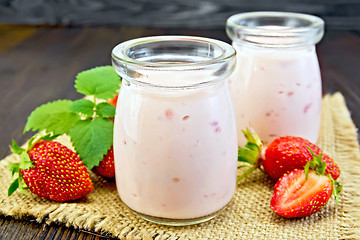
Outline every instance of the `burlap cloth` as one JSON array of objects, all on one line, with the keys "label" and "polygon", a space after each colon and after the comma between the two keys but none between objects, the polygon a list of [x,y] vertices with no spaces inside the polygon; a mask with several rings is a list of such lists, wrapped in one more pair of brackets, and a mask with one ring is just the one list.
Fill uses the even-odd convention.
[{"label": "burlap cloth", "polygon": [[[96,189],[83,200],[72,203],[58,203],[41,199],[33,194],[25,195],[18,192],[7,198],[7,189],[11,181],[11,175],[6,166],[10,163],[17,160],[13,154],[0,161],[0,188],[1,194],[0,213],[17,218],[34,218],[40,222],[44,221],[49,224],[54,222],[102,234],[107,233],[122,239],[360,239],[360,156],[356,130],[341,94],[337,93],[331,96],[327,95],[323,100],[323,105],[321,131],[318,145],[328,154],[334,158],[341,168],[341,175],[340,180],[344,187],[337,205],[333,199],[318,213],[306,218],[296,219],[286,219],[278,216],[271,211],[269,204],[273,191],[273,183],[266,175],[259,171],[253,174],[238,185],[233,201],[227,209],[219,216],[205,223],[183,227],[170,227],[151,223],[141,219],[132,213],[122,202],[118,196],[114,182],[109,182],[93,174],[91,175]],[[62,138],[62,142],[68,144],[68,139]]]}]

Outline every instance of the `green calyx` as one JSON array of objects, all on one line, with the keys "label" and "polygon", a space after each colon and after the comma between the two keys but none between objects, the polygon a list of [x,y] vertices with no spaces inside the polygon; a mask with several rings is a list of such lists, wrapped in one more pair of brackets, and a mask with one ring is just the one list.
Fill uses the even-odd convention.
[{"label": "green calyx", "polygon": [[70,138],[75,150],[85,165],[90,169],[99,164],[103,157],[111,147],[113,143],[113,119],[115,116],[115,107],[106,102],[114,97],[118,93],[121,83],[121,79],[111,66],[100,66],[81,72],[76,76],[75,87],[78,92],[87,96],[87,98],[74,101],[68,100],[58,100],[41,105],[32,112],[28,119],[24,132],[31,130],[36,131],[43,131],[54,134],[67,134]]},{"label": "green calyx", "polygon": [[338,203],[338,196],[339,194],[342,190],[342,185],[337,181],[332,178],[331,174],[325,174],[326,166],[327,166],[325,161],[322,161],[322,156],[321,152],[320,154],[316,156],[314,152],[313,152],[311,148],[307,147],[307,148],[310,152],[313,158],[309,161],[307,163],[304,167],[304,168],[306,179],[308,179],[308,174],[310,169],[312,169],[316,174],[320,175],[324,175],[328,177],[331,181],[332,185],[332,195],[334,195],[336,203]]},{"label": "green calyx", "polygon": [[239,164],[238,168],[248,168],[243,174],[238,177],[237,182],[239,182],[246,177],[251,173],[258,168],[260,168],[260,161],[259,163],[260,156],[263,146],[263,144],[260,138],[255,131],[251,128],[247,128],[246,130],[242,130],[242,131],[244,135],[247,140],[247,142],[244,147],[244,148],[239,147],[238,150],[238,161],[246,164],[240,165]]},{"label": "green calyx", "polygon": [[42,141],[51,141],[57,138],[59,135],[48,134],[44,136],[35,135],[28,141],[27,148],[21,148],[15,141],[15,140],[12,141],[12,145],[10,147],[11,152],[20,156],[20,163],[12,163],[8,165],[8,167],[12,174],[13,179],[15,175],[19,176],[13,181],[8,190],[8,196],[9,196],[18,189],[23,193],[27,194],[28,193],[24,190],[28,188],[23,180],[23,178],[21,172],[21,170],[26,170],[35,167],[28,154],[28,151],[33,148],[33,147],[37,142]]}]

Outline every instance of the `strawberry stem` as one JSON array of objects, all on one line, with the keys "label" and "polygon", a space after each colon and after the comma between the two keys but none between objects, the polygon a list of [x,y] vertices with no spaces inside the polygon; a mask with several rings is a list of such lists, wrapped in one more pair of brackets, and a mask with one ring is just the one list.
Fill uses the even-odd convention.
[{"label": "strawberry stem", "polygon": [[331,174],[325,174],[326,166],[327,166],[325,161],[322,161],[322,156],[321,152],[320,154],[316,156],[312,150],[307,145],[307,148],[310,152],[313,157],[313,159],[307,162],[307,163],[304,167],[304,168],[306,179],[308,179],[308,173],[310,168],[316,172],[316,174],[320,175],[324,175],[328,177],[331,181],[332,185],[332,194],[333,194],[335,198],[336,204],[338,203],[338,195],[342,190],[342,186],[336,181],[332,178]]},{"label": "strawberry stem", "polygon": [[333,189],[332,194],[333,194],[335,198],[336,204],[338,204],[338,196],[339,194],[342,190],[343,186],[339,184],[339,182],[333,179],[331,175],[329,174],[326,175],[330,178],[330,179],[332,183],[332,187]]},{"label": "strawberry stem", "polygon": [[243,148],[239,147],[238,150],[238,161],[241,162],[248,164],[246,165],[241,165],[237,168],[241,168],[248,167],[248,169],[242,174],[238,177],[237,182],[239,182],[246,177],[251,173],[258,168],[260,168],[260,163],[259,161],[261,150],[262,152],[263,144],[260,138],[250,126],[250,130],[248,127],[246,130],[242,130],[242,131],[244,135],[247,140],[247,142],[244,147],[246,148]]}]

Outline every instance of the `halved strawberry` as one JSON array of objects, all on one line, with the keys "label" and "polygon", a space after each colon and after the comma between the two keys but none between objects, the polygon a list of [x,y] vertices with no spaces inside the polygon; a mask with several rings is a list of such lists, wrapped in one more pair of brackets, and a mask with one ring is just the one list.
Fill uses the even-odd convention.
[{"label": "halved strawberry", "polygon": [[332,194],[334,195],[337,203],[338,194],[342,189],[338,182],[332,179],[330,174],[325,175],[326,163],[322,161],[321,155],[317,156],[313,155],[315,157],[307,163],[304,169],[296,169],[287,174],[283,175],[274,186],[274,193],[270,205],[272,210],[277,214],[284,217],[291,218],[303,217],[311,215],[317,212],[325,205],[326,205]]},{"label": "halved strawberry", "polygon": [[319,211],[328,201],[332,193],[332,184],[330,179],[323,175],[317,175],[314,171],[310,171],[307,181],[306,179],[304,170],[294,170],[280,178],[274,187],[274,193],[270,205],[272,210],[278,215],[289,218],[302,217],[308,216]]}]

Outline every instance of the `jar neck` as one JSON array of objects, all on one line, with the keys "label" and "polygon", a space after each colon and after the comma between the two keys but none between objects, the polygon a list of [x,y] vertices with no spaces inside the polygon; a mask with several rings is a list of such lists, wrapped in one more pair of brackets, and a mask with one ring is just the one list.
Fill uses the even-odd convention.
[{"label": "jar neck", "polygon": [[223,80],[221,81],[213,82],[212,84],[208,84],[204,86],[198,87],[189,88],[185,87],[181,88],[163,88],[150,86],[146,84],[142,84],[138,82],[131,81],[124,79],[122,81],[122,89],[126,91],[130,91],[134,93],[141,94],[152,95],[161,97],[181,97],[189,95],[208,95],[217,94],[217,91],[228,90],[228,82]]},{"label": "jar neck", "polygon": [[270,47],[266,45],[260,44],[255,44],[250,42],[239,40],[235,40],[237,41],[233,41],[232,46],[233,44],[234,49],[238,51],[245,48],[249,50],[256,51],[262,51],[271,52],[275,51],[279,53],[284,52],[292,52],[311,51],[315,51],[315,45],[311,44],[306,44],[287,46],[288,47],[280,46],[282,47],[272,46]]}]

